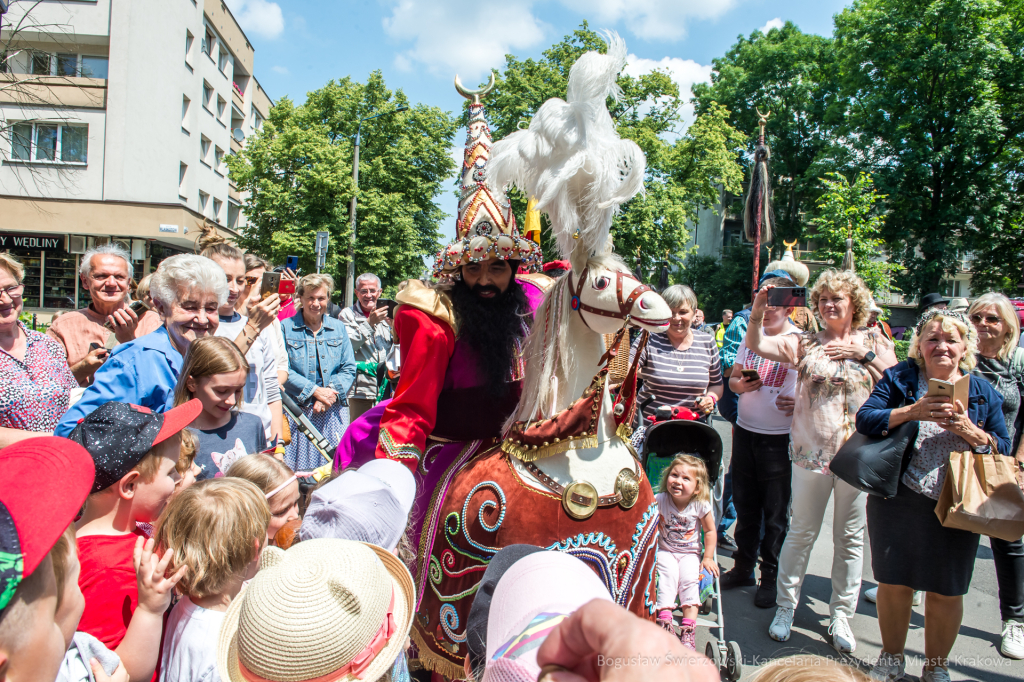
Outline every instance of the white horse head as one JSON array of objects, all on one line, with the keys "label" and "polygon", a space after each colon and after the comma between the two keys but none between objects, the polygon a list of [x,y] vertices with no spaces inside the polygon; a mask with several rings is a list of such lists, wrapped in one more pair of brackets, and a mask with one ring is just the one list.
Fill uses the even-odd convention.
[{"label": "white horse head", "polygon": [[671,310],[661,297],[648,286],[640,282],[622,264],[613,262],[609,265],[596,265],[602,261],[590,261],[596,263],[593,268],[588,264],[579,275],[571,271],[564,276],[568,279],[569,306],[576,311],[588,328],[600,334],[616,333],[626,322],[651,332],[663,332],[667,329],[671,315]]}]

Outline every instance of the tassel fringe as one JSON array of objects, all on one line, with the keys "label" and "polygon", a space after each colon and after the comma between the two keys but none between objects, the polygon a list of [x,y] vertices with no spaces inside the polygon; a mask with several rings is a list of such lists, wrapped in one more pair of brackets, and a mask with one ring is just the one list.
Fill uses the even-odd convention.
[{"label": "tassel fringe", "polygon": [[504,440],[501,445],[502,451],[522,461],[531,462],[574,449],[583,449],[596,448],[598,444],[597,435],[563,440],[557,443],[553,443],[547,446],[537,446],[536,449],[527,445],[520,445],[509,440]]},{"label": "tassel fringe", "polygon": [[465,676],[465,671],[463,667],[441,657],[429,649],[417,628],[413,627],[410,632],[410,636],[419,650],[420,658],[416,659],[423,668],[440,674],[450,680],[462,680]]}]

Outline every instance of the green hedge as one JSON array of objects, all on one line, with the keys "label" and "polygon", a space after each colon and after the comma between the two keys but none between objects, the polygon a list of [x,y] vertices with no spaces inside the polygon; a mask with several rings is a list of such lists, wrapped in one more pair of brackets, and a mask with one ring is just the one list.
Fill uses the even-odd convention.
[{"label": "green hedge", "polygon": [[895,347],[895,353],[899,361],[903,361],[907,359],[907,355],[909,348],[909,341],[896,340],[894,341]]}]

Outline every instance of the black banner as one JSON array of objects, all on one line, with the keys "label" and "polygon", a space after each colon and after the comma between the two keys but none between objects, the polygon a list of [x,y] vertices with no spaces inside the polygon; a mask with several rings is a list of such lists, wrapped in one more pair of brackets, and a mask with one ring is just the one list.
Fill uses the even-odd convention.
[{"label": "black banner", "polygon": [[0,249],[21,249],[64,252],[66,236],[62,234],[39,234],[8,232],[0,232]]}]

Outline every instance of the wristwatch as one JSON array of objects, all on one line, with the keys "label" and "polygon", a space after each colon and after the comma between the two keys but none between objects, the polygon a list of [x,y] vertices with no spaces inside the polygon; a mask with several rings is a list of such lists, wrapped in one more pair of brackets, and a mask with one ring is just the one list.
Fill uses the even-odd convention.
[{"label": "wristwatch", "polygon": [[873,351],[868,351],[864,357],[861,361],[862,364],[866,364],[871,362],[875,359],[876,355]]},{"label": "wristwatch", "polygon": [[990,444],[986,443],[985,445],[972,447],[971,449],[973,454],[991,454],[992,450]]}]

